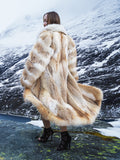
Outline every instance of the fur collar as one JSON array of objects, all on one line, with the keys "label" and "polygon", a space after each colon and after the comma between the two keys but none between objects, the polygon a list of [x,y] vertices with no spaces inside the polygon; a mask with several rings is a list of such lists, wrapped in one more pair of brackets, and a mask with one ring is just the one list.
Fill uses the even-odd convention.
[{"label": "fur collar", "polygon": [[45,30],[50,31],[54,31],[61,32],[65,34],[67,34],[66,31],[62,25],[58,24],[51,24],[47,25],[45,28],[44,26],[43,32]]}]

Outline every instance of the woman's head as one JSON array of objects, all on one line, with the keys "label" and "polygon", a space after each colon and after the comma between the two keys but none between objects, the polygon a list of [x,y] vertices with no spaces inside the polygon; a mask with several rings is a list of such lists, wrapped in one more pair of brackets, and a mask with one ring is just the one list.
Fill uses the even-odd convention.
[{"label": "woman's head", "polygon": [[59,13],[57,13],[53,11],[54,12],[48,12],[43,15],[43,23],[44,27],[48,25],[49,24],[60,24],[60,18],[58,14]]}]

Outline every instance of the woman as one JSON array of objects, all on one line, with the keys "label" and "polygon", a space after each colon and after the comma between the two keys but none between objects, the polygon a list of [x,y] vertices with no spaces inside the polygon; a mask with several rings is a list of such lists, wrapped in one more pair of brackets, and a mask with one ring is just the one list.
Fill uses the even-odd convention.
[{"label": "woman", "polygon": [[75,44],[71,37],[67,34],[64,28],[60,23],[59,15],[55,12],[48,12],[43,16],[43,20],[44,28],[40,34],[35,45],[33,47],[29,55],[25,65],[21,79],[21,84],[25,87],[24,94],[24,99],[30,101],[35,105],[42,116],[44,127],[43,135],[37,139],[41,142],[47,142],[48,138],[53,135],[53,131],[50,126],[50,121],[61,127],[61,140],[57,150],[62,150],[67,149],[70,145],[71,141],[71,137],[67,131],[67,126],[73,125],[84,125],[93,123],[99,112],[103,95],[101,90],[92,86],[83,85],[77,83],[78,77],[76,70],[76,51]]}]

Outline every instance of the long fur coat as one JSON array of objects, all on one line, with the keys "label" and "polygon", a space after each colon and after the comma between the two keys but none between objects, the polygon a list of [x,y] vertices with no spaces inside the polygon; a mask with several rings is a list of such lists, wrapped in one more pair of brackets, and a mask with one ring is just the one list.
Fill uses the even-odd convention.
[{"label": "long fur coat", "polygon": [[93,123],[98,114],[100,110],[101,103],[103,96],[102,91],[98,88],[77,83],[78,77],[76,69],[76,59],[77,57],[75,44],[71,37],[67,35],[65,30],[63,26],[58,24],[50,24],[44,28],[40,34],[27,59],[25,65],[22,75],[21,80],[21,84],[25,87],[24,94],[24,99],[29,101],[36,106],[38,110],[44,119],[48,120],[60,126],[79,125],[84,125]]}]

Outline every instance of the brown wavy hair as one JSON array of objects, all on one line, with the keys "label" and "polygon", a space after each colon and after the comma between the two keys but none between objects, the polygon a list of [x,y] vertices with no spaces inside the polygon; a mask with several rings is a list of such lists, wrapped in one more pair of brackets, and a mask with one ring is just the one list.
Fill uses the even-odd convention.
[{"label": "brown wavy hair", "polygon": [[47,16],[48,21],[47,24],[60,24],[60,18],[58,14],[59,13],[57,13],[53,11],[52,12],[48,12],[43,15],[43,19],[46,14]]}]

